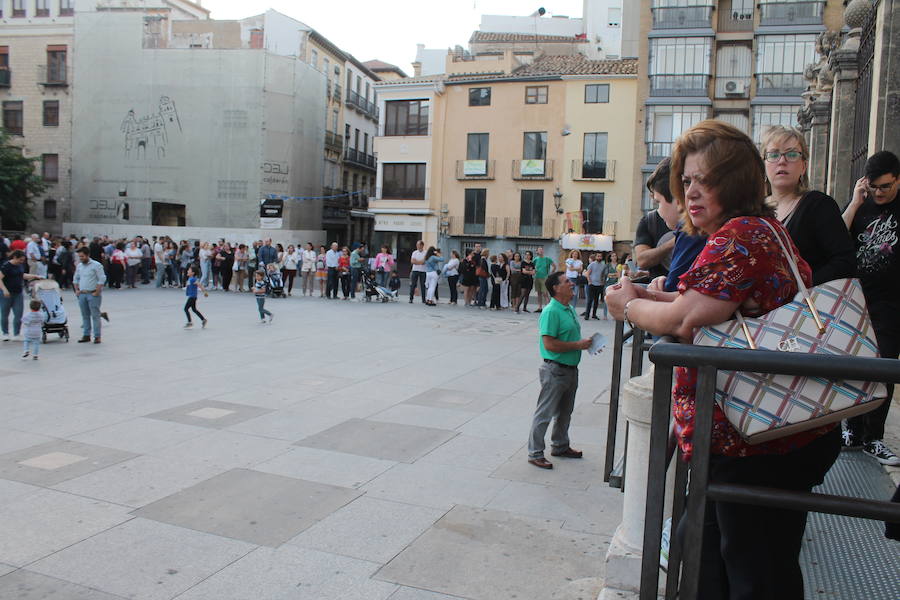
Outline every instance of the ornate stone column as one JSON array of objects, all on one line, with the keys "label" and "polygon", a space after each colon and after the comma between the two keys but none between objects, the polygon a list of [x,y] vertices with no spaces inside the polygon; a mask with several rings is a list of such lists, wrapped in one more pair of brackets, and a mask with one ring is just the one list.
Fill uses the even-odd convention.
[{"label": "ornate stone column", "polygon": [[811,189],[823,191],[827,189],[827,181],[829,169],[829,141],[832,107],[831,94],[824,94],[817,99],[807,107],[810,122],[809,131],[807,135],[810,153],[808,171]]},{"label": "ornate stone column", "polygon": [[876,124],[871,133],[869,143],[870,153],[884,149],[900,155],[900,138],[897,134],[900,129],[900,71],[897,67],[900,56],[900,0],[882,0],[879,7],[878,26],[879,35],[876,39],[875,53],[877,58],[876,66],[880,66],[879,72],[874,73],[873,81],[876,87],[873,91],[872,108],[872,116]]}]

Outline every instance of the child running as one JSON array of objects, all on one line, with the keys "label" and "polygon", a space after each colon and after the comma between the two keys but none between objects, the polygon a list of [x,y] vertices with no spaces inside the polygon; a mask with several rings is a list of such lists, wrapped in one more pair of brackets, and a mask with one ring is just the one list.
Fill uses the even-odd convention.
[{"label": "child running", "polygon": [[187,272],[187,284],[185,288],[185,292],[187,299],[183,309],[187,319],[187,322],[184,327],[190,329],[193,325],[190,312],[191,310],[201,319],[202,327],[205,328],[208,321],[198,310],[196,305],[198,297],[198,289],[204,293],[204,297],[208,297],[208,293],[195,275],[193,267],[188,267]]},{"label": "child running", "polygon": [[41,301],[35,300],[31,300],[29,304],[30,312],[22,317],[21,323],[24,342],[24,352],[21,359],[26,361],[30,354],[34,360],[38,360],[39,350],[42,338],[42,329],[45,319],[42,309]]},{"label": "child running", "polygon": [[265,273],[261,270],[257,270],[255,274],[254,293],[256,300],[260,317],[260,323],[266,323],[266,317],[268,317],[268,322],[271,323],[273,319],[273,315],[271,312],[264,308],[266,297],[266,290]]}]

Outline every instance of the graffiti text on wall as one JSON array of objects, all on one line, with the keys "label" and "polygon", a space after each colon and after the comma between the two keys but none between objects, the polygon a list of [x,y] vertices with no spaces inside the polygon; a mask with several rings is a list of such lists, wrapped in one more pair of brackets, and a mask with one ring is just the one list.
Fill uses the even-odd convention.
[{"label": "graffiti text on wall", "polygon": [[169,133],[180,133],[182,129],[174,101],[166,96],[161,96],[159,102],[159,108],[158,112],[137,118],[133,109],[129,110],[120,128],[125,136],[124,154],[126,158],[137,159],[146,159],[151,151],[155,152],[155,158],[160,159],[165,157]]}]

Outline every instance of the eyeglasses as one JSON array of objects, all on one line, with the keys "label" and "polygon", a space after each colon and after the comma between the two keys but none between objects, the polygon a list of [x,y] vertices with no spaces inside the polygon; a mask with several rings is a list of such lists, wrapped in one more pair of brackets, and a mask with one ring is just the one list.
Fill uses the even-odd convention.
[{"label": "eyeglasses", "polygon": [[798,151],[793,151],[781,152],[774,151],[765,153],[765,159],[767,162],[776,163],[783,156],[787,162],[795,162],[803,158],[803,154]]},{"label": "eyeglasses", "polygon": [[884,184],[878,185],[867,184],[867,187],[870,191],[875,192],[881,191],[882,192],[889,192],[892,187],[896,184],[897,180],[896,178],[893,182]]}]

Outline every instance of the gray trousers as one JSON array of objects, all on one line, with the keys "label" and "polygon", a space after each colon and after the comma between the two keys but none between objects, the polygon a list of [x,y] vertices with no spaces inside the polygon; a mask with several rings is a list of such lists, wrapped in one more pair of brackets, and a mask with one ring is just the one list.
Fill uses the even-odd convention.
[{"label": "gray trousers", "polygon": [[529,458],[538,458],[544,455],[545,442],[544,438],[551,419],[555,420],[551,435],[551,448],[564,451],[570,447],[568,430],[575,402],[575,398],[578,385],[578,370],[563,367],[558,364],[544,362],[539,369],[539,379],[541,387],[530,433],[528,447]]}]

